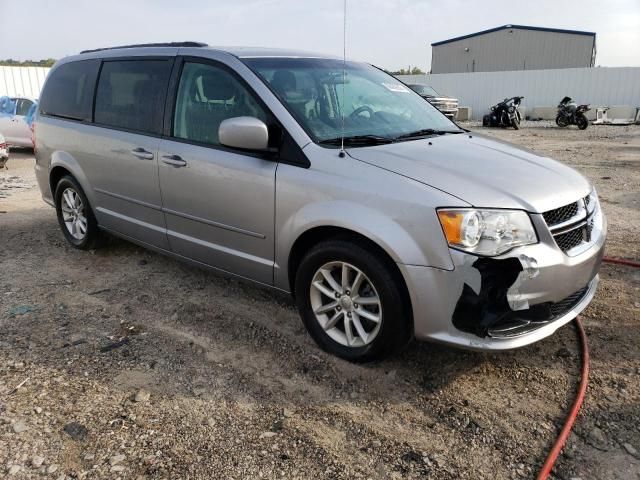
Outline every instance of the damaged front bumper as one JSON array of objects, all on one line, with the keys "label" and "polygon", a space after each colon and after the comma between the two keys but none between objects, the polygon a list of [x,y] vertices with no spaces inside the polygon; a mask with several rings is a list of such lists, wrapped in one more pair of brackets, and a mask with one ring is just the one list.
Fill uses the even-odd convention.
[{"label": "damaged front bumper", "polygon": [[451,249],[454,270],[404,265],[398,265],[407,280],[413,309],[415,337],[420,340],[432,340],[476,350],[505,350],[524,346],[545,338],[573,319],[586,308],[595,295],[598,283],[598,272],[604,252],[606,236],[606,220],[599,211],[594,219],[596,226],[590,244],[570,256],[559,248],[541,216],[531,215],[539,237],[539,243],[515,249],[498,257],[479,257]]}]

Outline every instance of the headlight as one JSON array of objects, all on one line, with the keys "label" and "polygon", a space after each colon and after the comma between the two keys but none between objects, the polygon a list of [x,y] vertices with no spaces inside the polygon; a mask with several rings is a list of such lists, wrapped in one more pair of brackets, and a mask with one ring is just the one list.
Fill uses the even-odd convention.
[{"label": "headlight", "polygon": [[471,253],[484,256],[494,256],[499,255],[515,247],[525,245],[537,243],[537,237],[530,219],[525,211],[473,209],[438,209],[437,214],[449,246]]},{"label": "headlight", "polygon": [[584,199],[585,203],[585,206],[587,210],[588,214],[591,214],[596,208],[598,204],[598,198],[596,190],[595,191],[595,187],[590,194]]}]

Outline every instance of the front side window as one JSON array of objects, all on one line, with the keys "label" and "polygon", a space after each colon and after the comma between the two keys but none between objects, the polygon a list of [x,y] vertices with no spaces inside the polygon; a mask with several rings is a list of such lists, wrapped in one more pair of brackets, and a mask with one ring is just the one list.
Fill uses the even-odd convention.
[{"label": "front side window", "polygon": [[223,68],[205,64],[185,62],[178,89],[174,118],[172,135],[177,138],[213,145],[219,145],[218,130],[221,122],[232,117],[248,116],[258,118],[266,123],[267,119],[265,112],[246,88],[236,77]]},{"label": "front side window", "polygon": [[28,114],[33,104],[34,103],[30,100],[26,99],[17,99],[16,115],[25,116]]},{"label": "front side window", "polygon": [[402,136],[407,136],[415,132],[429,130],[459,133],[460,129],[426,101],[395,78],[367,64],[347,62],[344,68],[341,60],[309,58],[244,58],[244,62],[257,73],[316,142],[329,143],[340,138],[343,132],[346,137],[371,136],[390,141]]},{"label": "front side window", "polygon": [[46,82],[39,103],[41,113],[58,117],[86,121],[91,121],[93,97],[96,78],[100,64],[100,60],[83,60],[63,64],[53,70]]},{"label": "front side window", "polygon": [[165,98],[171,67],[171,61],[162,59],[150,60],[107,61],[103,64],[97,86],[95,112],[95,123],[108,126],[145,133],[161,134]]}]

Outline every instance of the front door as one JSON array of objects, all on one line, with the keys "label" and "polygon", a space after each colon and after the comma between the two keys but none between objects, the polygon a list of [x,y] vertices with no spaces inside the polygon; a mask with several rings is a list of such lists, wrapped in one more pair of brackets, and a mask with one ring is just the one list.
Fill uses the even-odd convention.
[{"label": "front door", "polygon": [[178,86],[170,137],[161,141],[159,153],[159,170],[161,191],[170,247],[175,253],[214,267],[267,284],[273,283],[275,178],[277,163],[257,154],[236,151],[222,146],[218,140],[218,126],[227,118],[246,116],[256,117],[266,122],[267,114],[243,82],[227,68],[218,64],[186,61],[183,66]]},{"label": "front door", "polygon": [[10,130],[10,136],[11,140],[8,140],[9,143],[20,146],[28,147],[32,147],[31,132],[30,126],[27,120],[27,115],[34,103],[32,100],[24,98],[17,98],[13,100],[16,102],[16,113],[12,120]]}]

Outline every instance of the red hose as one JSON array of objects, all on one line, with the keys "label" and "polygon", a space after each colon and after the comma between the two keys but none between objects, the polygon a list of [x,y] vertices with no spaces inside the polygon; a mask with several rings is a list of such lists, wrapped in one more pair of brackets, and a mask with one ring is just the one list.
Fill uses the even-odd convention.
[{"label": "red hose", "polygon": [[583,402],[587,388],[589,369],[589,354],[587,338],[579,317],[576,317],[575,322],[578,331],[582,349],[582,367],[580,384],[578,389],[578,393],[576,397],[562,429],[546,459],[537,477],[538,480],[545,480],[551,471],[561,451],[565,444]]},{"label": "red hose", "polygon": [[637,268],[640,268],[640,263],[625,259],[621,259],[609,257],[604,257],[602,262],[621,265],[629,266]]},{"label": "red hose", "polygon": [[[584,400],[587,388],[589,368],[589,354],[587,338],[579,317],[576,317],[575,321],[581,344],[582,350],[582,367],[580,384],[578,389],[578,393],[576,397],[562,429],[546,459],[537,477],[537,480],[546,480],[567,440],[569,434]],[[603,262],[640,268],[640,263],[630,260],[607,257],[603,257]]]}]

